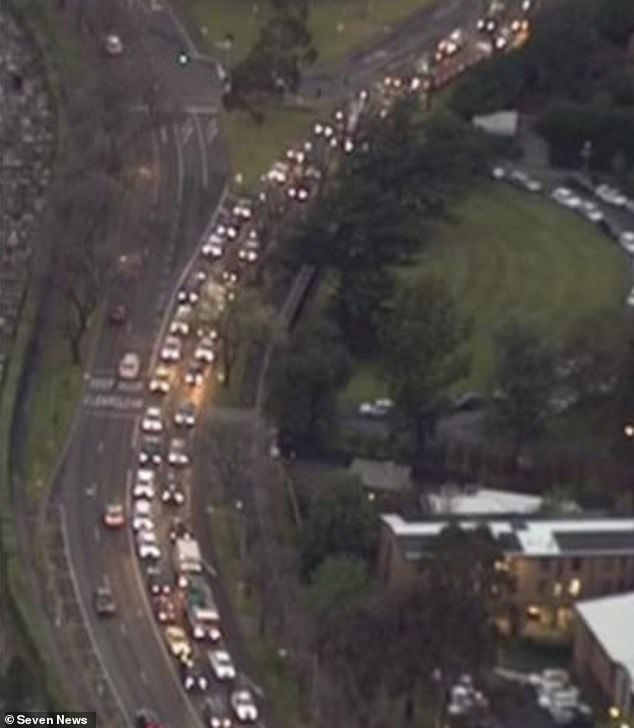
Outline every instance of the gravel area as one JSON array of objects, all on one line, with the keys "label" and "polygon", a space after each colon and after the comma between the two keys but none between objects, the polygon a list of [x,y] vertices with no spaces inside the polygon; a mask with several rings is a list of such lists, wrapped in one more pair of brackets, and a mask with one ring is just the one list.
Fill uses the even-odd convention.
[{"label": "gravel area", "polygon": [[26,289],[33,235],[39,215],[44,206],[44,195],[49,181],[55,141],[54,128],[55,121],[51,101],[47,93],[44,70],[40,59],[28,36],[9,13],[3,2],[0,6],[0,151],[2,162],[0,183],[0,383],[4,381],[4,373]]}]

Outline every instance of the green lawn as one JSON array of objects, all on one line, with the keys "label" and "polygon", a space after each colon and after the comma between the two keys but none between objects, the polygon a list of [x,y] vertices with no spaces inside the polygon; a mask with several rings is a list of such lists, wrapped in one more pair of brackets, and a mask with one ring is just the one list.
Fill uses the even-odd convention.
[{"label": "green lawn", "polygon": [[[405,17],[417,9],[428,4],[428,0],[332,0],[321,0],[311,5],[310,27],[319,55],[319,61],[334,61],[356,46],[372,37],[384,32],[384,27]],[[271,10],[266,0],[182,0],[181,4],[209,45],[223,40],[228,32],[234,36],[234,43],[231,53],[232,64],[246,55],[257,37],[260,27]]]},{"label": "green lawn", "polygon": [[[414,278],[428,271],[445,279],[465,312],[473,318],[472,351],[472,373],[467,381],[460,383],[458,389],[488,390],[493,364],[493,338],[496,331],[511,316],[534,319],[546,335],[556,340],[575,320],[587,313],[622,304],[628,288],[628,272],[624,257],[614,245],[588,223],[547,201],[528,196],[502,184],[480,188],[457,208],[459,223],[438,225],[431,243],[415,264],[402,269],[402,278]],[[347,387],[343,399],[357,401],[384,394],[371,365],[363,365]]]},{"label": "green lawn", "polygon": [[303,108],[272,108],[266,112],[264,123],[257,125],[246,112],[234,111],[223,116],[223,127],[230,152],[232,170],[234,174],[241,174],[243,179],[242,186],[247,189],[257,185],[260,176],[266,173],[279,154],[295,141],[302,139],[308,132],[315,113],[315,106]]}]

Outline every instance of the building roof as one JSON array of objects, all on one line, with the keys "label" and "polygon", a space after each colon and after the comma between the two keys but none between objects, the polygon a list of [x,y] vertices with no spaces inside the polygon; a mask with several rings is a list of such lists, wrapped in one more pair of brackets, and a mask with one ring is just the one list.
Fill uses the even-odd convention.
[{"label": "building roof", "polygon": [[577,611],[581,618],[592,632],[606,654],[612,661],[621,665],[629,672],[630,678],[634,682],[634,630],[632,626],[634,619],[634,591],[628,593],[578,602],[576,606]]},{"label": "building roof", "polygon": [[411,484],[411,468],[406,466],[398,465],[391,461],[383,461],[355,458],[350,466],[350,471],[359,477],[364,487],[384,491],[400,491],[405,489]]},{"label": "building roof", "polygon": [[431,494],[427,497],[432,512],[436,514],[455,514],[468,515],[525,513],[535,513],[541,507],[543,500],[540,496],[530,495],[486,488],[462,489],[445,485],[438,494]]},{"label": "building roof", "polygon": [[447,525],[454,524],[464,529],[487,527],[507,554],[523,554],[536,557],[554,557],[562,555],[615,555],[634,554],[634,519],[618,518],[575,518],[563,519],[541,518],[458,518],[430,519],[408,522],[397,514],[385,514],[380,517],[403,544],[413,537],[418,537],[420,556],[424,553],[425,539],[429,544]]}]

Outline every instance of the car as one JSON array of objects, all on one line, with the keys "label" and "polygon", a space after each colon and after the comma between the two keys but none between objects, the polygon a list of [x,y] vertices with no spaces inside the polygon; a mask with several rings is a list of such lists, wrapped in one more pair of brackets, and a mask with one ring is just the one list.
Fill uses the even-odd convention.
[{"label": "car", "polygon": [[108,616],[113,616],[116,612],[116,604],[108,581],[105,578],[103,584],[96,588],[94,595],[94,604],[97,615],[101,617]]},{"label": "car", "polygon": [[186,662],[191,659],[192,649],[188,639],[186,633],[182,627],[174,625],[170,625],[165,628],[164,633],[165,640],[172,655],[182,662]]},{"label": "car", "polygon": [[528,191],[532,193],[540,193],[543,189],[542,183],[537,180],[529,178],[524,182],[524,188]]},{"label": "car", "polygon": [[581,200],[581,204],[579,206],[579,212],[591,222],[597,224],[603,221],[604,215],[594,202],[587,200]]},{"label": "car", "polygon": [[208,658],[210,666],[215,677],[219,681],[233,681],[236,677],[236,669],[228,652],[223,649],[208,650]]},{"label": "car", "polygon": [[360,404],[358,411],[360,415],[369,417],[382,418],[386,417],[394,406],[393,400],[386,398],[378,398],[372,402],[364,402]]},{"label": "car", "polygon": [[177,540],[184,539],[189,539],[193,538],[192,532],[186,524],[180,518],[173,518],[170,524],[169,537],[170,542],[174,544]]},{"label": "car", "polygon": [[491,175],[495,180],[501,180],[506,178],[506,170],[500,166],[496,166],[491,169]]},{"label": "car", "polygon": [[193,361],[190,365],[185,375],[186,384],[192,387],[200,386],[203,382],[205,376],[207,365],[201,361]]},{"label": "car", "polygon": [[143,499],[152,500],[155,496],[155,475],[154,471],[146,468],[142,468],[137,471],[136,480],[132,493],[133,499]]},{"label": "car", "polygon": [[229,709],[224,700],[218,695],[210,695],[203,704],[202,715],[204,722],[206,728],[232,728],[232,720]]},{"label": "car", "polygon": [[148,587],[152,596],[160,596],[158,595],[169,596],[172,592],[172,586],[158,566],[151,566],[146,570],[148,585]]},{"label": "car", "polygon": [[181,665],[181,678],[184,689],[189,692],[198,691],[202,692],[206,691],[209,684],[208,679],[203,670],[191,665]]},{"label": "car", "polygon": [[162,502],[166,505],[177,505],[179,506],[183,504],[185,500],[185,496],[184,492],[176,487],[168,487],[163,490],[161,498]]},{"label": "car", "polygon": [[124,50],[123,42],[118,34],[114,33],[108,33],[104,39],[104,49],[107,55],[114,57],[122,55]]},{"label": "car", "polygon": [[634,286],[629,293],[626,300],[626,305],[629,307],[634,307]]},{"label": "car", "polygon": [[182,343],[180,339],[173,335],[168,335],[164,341],[160,353],[161,360],[165,362],[177,362],[181,359],[182,353]]},{"label": "car", "polygon": [[236,218],[244,220],[250,220],[252,216],[252,204],[250,200],[246,198],[240,198],[233,207],[232,213]]},{"label": "car", "polygon": [[528,179],[528,175],[524,172],[520,170],[512,170],[509,176],[509,182],[516,183],[522,186],[525,184]]},{"label": "car", "polygon": [[618,241],[621,247],[627,252],[634,255],[634,231],[623,231],[619,236]]},{"label": "car", "polygon": [[551,198],[557,203],[570,209],[576,209],[580,207],[581,203],[581,199],[572,192],[569,188],[563,187],[558,187],[552,191]]},{"label": "car", "polygon": [[605,184],[601,184],[595,188],[595,195],[608,204],[618,207],[624,207],[628,201],[626,197],[617,189]]},{"label": "car", "polygon": [[147,408],[141,422],[141,428],[144,433],[161,433],[163,430],[162,413],[160,408],[151,406]]},{"label": "car", "polygon": [[194,359],[199,362],[203,362],[210,364],[214,362],[216,354],[215,353],[215,346],[213,341],[209,338],[204,338],[199,341],[194,353]]},{"label": "car", "polygon": [[[202,282],[207,278],[203,271],[199,271],[199,272],[191,274],[184,286],[180,288],[177,294],[177,301],[182,304],[186,304],[195,305],[198,301],[200,296],[199,289]],[[201,279],[199,273],[202,272],[205,277]]]},{"label": "car", "polygon": [[159,546],[155,544],[139,542],[137,545],[137,552],[139,559],[144,560],[159,560],[161,557],[161,550]]},{"label": "car", "polygon": [[138,710],[135,715],[134,728],[165,728],[158,718],[155,712],[144,708]]},{"label": "car", "polygon": [[190,329],[190,325],[188,322],[178,318],[175,318],[170,322],[169,331],[170,336],[176,337],[180,336],[185,337],[189,335]]},{"label": "car", "polygon": [[187,427],[189,428],[194,427],[196,419],[196,405],[192,402],[186,402],[178,407],[174,413],[173,420],[175,427]]},{"label": "car", "polygon": [[259,712],[256,705],[250,690],[245,688],[241,688],[232,692],[230,698],[230,703],[234,713],[239,722],[244,723],[256,723],[259,717]]},{"label": "car", "polygon": [[218,259],[222,257],[225,251],[226,239],[224,235],[220,235],[216,232],[213,232],[201,248],[201,253],[205,258]]},{"label": "car", "polygon": [[289,166],[287,163],[278,161],[273,165],[267,174],[267,179],[278,184],[282,185],[287,182],[289,171]]},{"label": "car", "polygon": [[125,323],[127,319],[127,311],[126,307],[122,304],[112,304],[108,310],[108,320],[109,324],[114,325],[121,325]]},{"label": "car", "polygon": [[173,600],[169,595],[160,593],[153,595],[152,602],[153,611],[157,620],[161,624],[171,624],[175,622],[177,618],[177,611]]},{"label": "car", "polygon": [[134,502],[132,520],[132,529],[136,532],[143,530],[149,530],[153,528],[152,513],[152,506],[150,501],[146,499],[139,499]]},{"label": "car", "polygon": [[128,352],[124,354],[119,363],[118,371],[120,379],[129,380],[133,380],[138,377],[140,370],[140,358],[136,353]]},{"label": "car", "polygon": [[152,524],[152,528],[146,529],[142,529],[136,532],[136,536],[137,544],[149,545],[153,545],[158,546],[158,538]]},{"label": "car", "polygon": [[109,503],[105,509],[103,520],[106,527],[111,528],[121,528],[125,523],[125,513],[123,505],[120,503]]},{"label": "car", "polygon": [[220,223],[216,228],[216,234],[229,240],[235,240],[238,236],[238,228],[233,221],[227,220],[226,224]]},{"label": "car", "polygon": [[183,467],[189,465],[190,459],[187,450],[187,442],[182,438],[173,438],[170,442],[167,459],[170,465],[176,467]]},{"label": "car", "polygon": [[155,370],[148,384],[148,388],[151,393],[163,395],[169,393],[170,385],[171,373],[169,368],[163,364],[159,364]]},{"label": "car", "polygon": [[260,247],[260,243],[256,230],[251,230],[244,245],[238,252],[239,259],[250,263],[256,262],[258,258]]},{"label": "car", "polygon": [[160,437],[152,436],[147,436],[142,441],[138,456],[139,466],[150,465],[158,467],[162,464],[162,441]]}]

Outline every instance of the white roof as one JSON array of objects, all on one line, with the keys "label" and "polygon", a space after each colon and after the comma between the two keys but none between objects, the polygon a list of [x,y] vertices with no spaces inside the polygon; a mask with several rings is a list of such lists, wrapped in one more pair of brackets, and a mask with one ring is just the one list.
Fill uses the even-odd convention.
[{"label": "white roof", "polygon": [[634,681],[634,630],[632,626],[634,622],[634,591],[628,593],[579,602],[576,606],[577,611],[603,648],[605,652],[612,661],[621,665],[629,672],[630,679]]},{"label": "white roof", "polygon": [[[407,522],[399,514],[384,514],[380,518],[394,533],[397,537],[435,537],[452,522],[463,529],[472,529],[483,526],[487,527],[495,538],[514,537],[517,541],[519,547],[515,549],[509,548],[509,552],[514,551],[537,557],[555,556],[574,553],[583,554],[634,553],[634,519],[612,518],[526,519],[522,518],[498,519],[476,518],[427,520],[423,521]],[[562,547],[562,542],[566,538],[567,547]]]},{"label": "white roof", "polygon": [[534,513],[541,507],[543,499],[539,496],[516,493],[508,491],[489,489],[478,489],[472,492],[445,487],[440,494],[430,494],[428,498],[432,511],[438,514],[446,513],[459,514],[489,514]]}]

